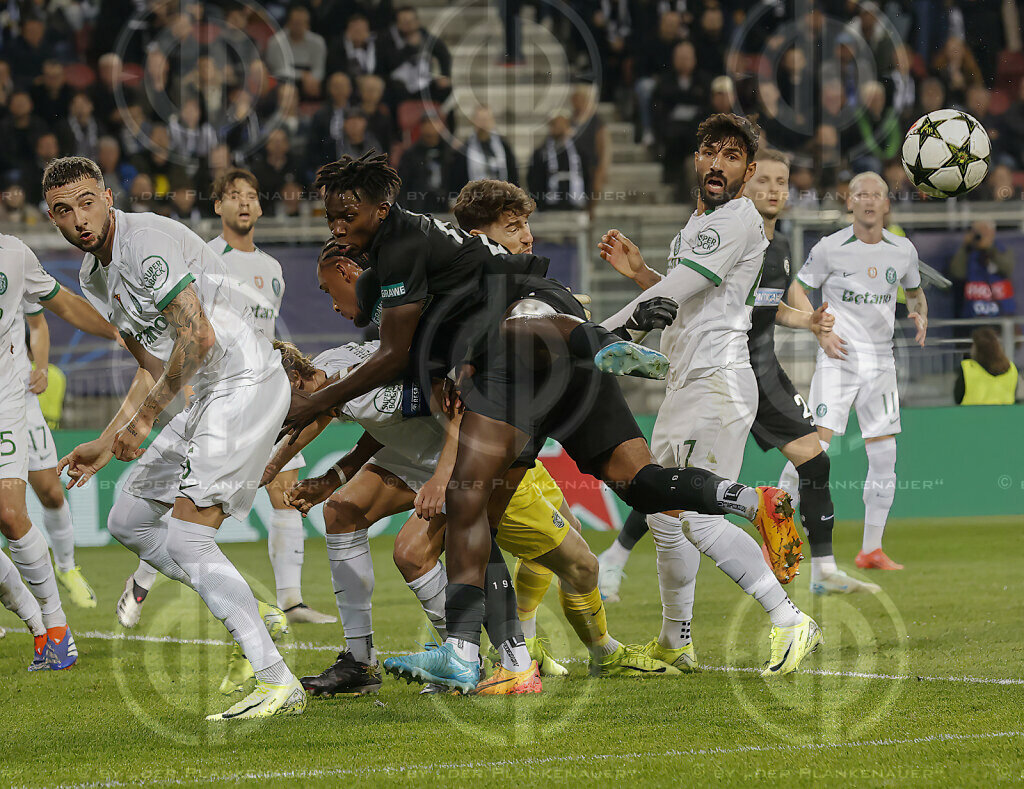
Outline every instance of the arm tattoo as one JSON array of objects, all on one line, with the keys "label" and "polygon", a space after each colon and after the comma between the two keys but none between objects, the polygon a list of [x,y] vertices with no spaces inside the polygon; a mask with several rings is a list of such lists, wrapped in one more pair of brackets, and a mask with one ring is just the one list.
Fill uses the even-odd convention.
[{"label": "arm tattoo", "polygon": [[188,285],[162,312],[176,332],[176,336],[172,351],[161,376],[140,409],[155,418],[185,386],[201,365],[214,341],[214,331],[199,301],[194,285]]}]

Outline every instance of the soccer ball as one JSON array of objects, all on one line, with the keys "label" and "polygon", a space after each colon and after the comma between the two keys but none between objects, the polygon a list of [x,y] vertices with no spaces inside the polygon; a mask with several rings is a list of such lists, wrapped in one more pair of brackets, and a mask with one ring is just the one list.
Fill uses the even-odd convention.
[{"label": "soccer ball", "polygon": [[922,192],[935,198],[947,198],[965,194],[979,185],[988,173],[991,151],[990,140],[984,127],[972,116],[959,110],[941,109],[927,114],[916,121],[907,132],[902,148],[902,162],[909,179]]}]

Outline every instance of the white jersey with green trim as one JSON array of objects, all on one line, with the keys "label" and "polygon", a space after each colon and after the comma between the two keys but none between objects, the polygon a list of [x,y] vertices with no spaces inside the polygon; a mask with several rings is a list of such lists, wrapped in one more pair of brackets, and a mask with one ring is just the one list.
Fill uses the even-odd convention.
[{"label": "white jersey with green trim", "polygon": [[[445,429],[434,416],[404,417],[402,409],[403,387],[400,383],[372,390],[345,403],[341,408],[344,418],[357,423],[371,436],[413,465],[420,467],[429,476],[435,468],[444,443]],[[352,343],[325,351],[313,359],[314,366],[330,375],[346,375],[351,368],[360,364],[378,349],[379,341]]]},{"label": "white jersey with green trim", "polygon": [[209,246],[227,265],[229,275],[233,277],[245,299],[256,329],[270,340],[276,337],[276,326],[285,287],[281,265],[276,259],[256,247],[251,253],[233,248],[221,235],[209,242]]},{"label": "white jersey with green trim", "polygon": [[808,289],[822,289],[822,299],[829,304],[828,311],[836,316],[834,332],[847,343],[848,361],[854,361],[858,355],[891,357],[898,288],[913,289],[921,286],[917,249],[908,239],[883,230],[881,242],[869,244],[857,239],[851,225],[821,239],[811,250],[807,260],[797,273],[797,279]]},{"label": "white jersey with green trim", "polygon": [[27,245],[12,235],[0,234],[0,350],[2,354],[0,361],[0,389],[18,380],[26,381],[30,368],[25,346],[25,336],[23,302],[33,307],[54,297],[61,288],[56,280],[43,269],[37,257]]},{"label": "white jersey with green trim", "polygon": [[662,332],[661,350],[671,362],[668,386],[680,386],[692,379],[703,377],[713,370],[737,364],[749,364],[747,336],[755,291],[759,281],[765,251],[768,246],[762,219],[750,198],[740,197],[700,214],[695,212],[671,244],[666,280],[677,267],[686,267],[706,277],[714,285],[680,303],[676,320]]},{"label": "white jersey with green trim", "polygon": [[115,209],[111,263],[105,267],[91,254],[86,254],[80,273],[82,290],[88,300],[125,335],[133,337],[155,358],[168,362],[176,334],[161,311],[188,285],[194,285],[201,305],[215,331],[215,343],[190,382],[197,396],[261,382],[271,376],[280,365],[280,356],[265,338],[259,336],[244,313],[245,298],[238,290],[224,263],[196,233],[177,221],[151,213],[126,213]]}]

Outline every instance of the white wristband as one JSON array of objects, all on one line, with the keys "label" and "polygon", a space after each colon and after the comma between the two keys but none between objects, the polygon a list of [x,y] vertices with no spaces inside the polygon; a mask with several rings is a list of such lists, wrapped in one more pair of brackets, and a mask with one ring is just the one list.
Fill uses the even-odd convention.
[{"label": "white wristband", "polygon": [[340,485],[345,485],[348,480],[345,474],[340,465],[340,461],[334,464],[331,468],[336,472],[340,480]]}]

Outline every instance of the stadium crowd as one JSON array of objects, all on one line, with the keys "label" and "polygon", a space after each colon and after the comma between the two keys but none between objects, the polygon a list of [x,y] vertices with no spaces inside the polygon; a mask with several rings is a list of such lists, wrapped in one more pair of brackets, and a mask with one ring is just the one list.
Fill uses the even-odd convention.
[{"label": "stadium crowd", "polygon": [[[455,116],[444,103],[452,93],[452,57],[445,43],[423,27],[416,9],[383,0],[321,0],[256,7],[238,2],[171,2],[167,0],[29,0],[8,3],[0,20],[0,175],[3,219],[30,224],[41,220],[40,175],[47,162],[58,155],[81,154],[99,160],[120,207],[189,219],[211,214],[206,185],[232,165],[245,165],[257,173],[270,213],[289,217],[310,211],[309,190],[315,169],[324,162],[373,149],[388,151],[401,170],[409,208],[442,211],[467,178],[502,177],[529,188],[543,209],[585,209],[588,195],[601,190],[610,158],[610,144],[586,91],[575,91],[573,106],[555,115],[529,162],[518,162],[492,111],[481,106],[472,115],[472,130],[454,145],[446,131]],[[993,171],[971,198],[1003,200],[1019,197],[1024,173],[1024,69],[1017,4],[1011,0],[922,0],[790,2],[786,0],[568,0],[589,28],[581,33],[539,0],[535,17],[565,41],[569,60],[583,73],[588,53],[597,52],[602,64],[600,99],[614,102],[664,168],[664,179],[686,200],[696,124],[710,112],[739,109],[759,121],[769,144],[793,153],[793,203],[817,205],[840,199],[851,174],[868,168],[883,172],[897,199],[913,192],[898,162],[904,129],[920,114],[946,106],[962,107],[983,122],[993,141]],[[505,59],[514,68],[522,57],[514,42]],[[503,6],[519,14],[518,1]]]}]

